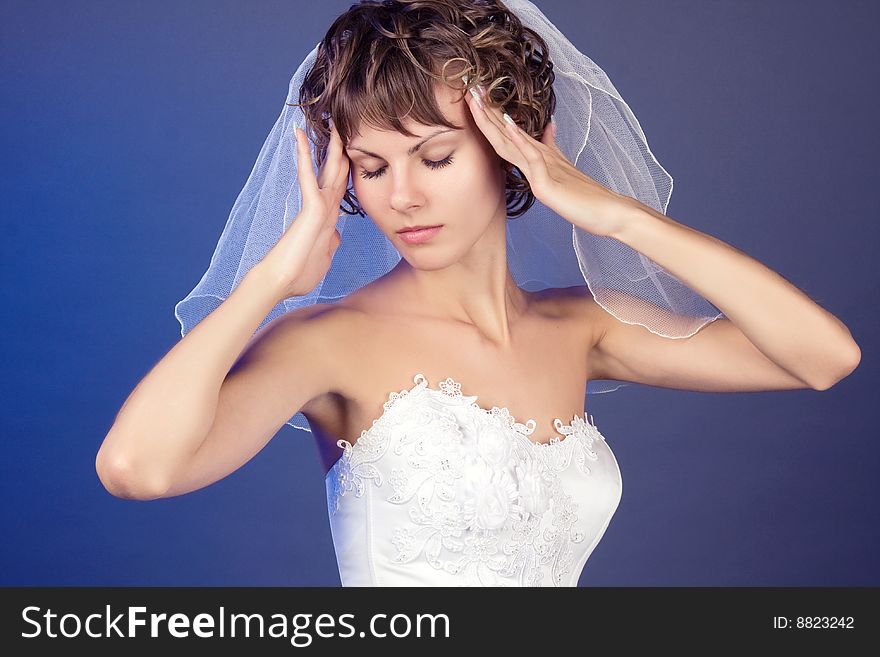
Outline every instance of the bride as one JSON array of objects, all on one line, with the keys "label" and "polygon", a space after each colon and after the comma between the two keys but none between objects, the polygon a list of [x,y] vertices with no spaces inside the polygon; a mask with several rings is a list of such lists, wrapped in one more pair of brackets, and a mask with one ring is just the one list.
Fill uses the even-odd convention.
[{"label": "bride", "polygon": [[[573,585],[620,502],[621,481],[615,457],[583,407],[586,384],[619,381],[698,391],[826,390],[855,369],[861,353],[846,326],[777,273],[734,247],[664,215],[664,170],[634,142],[635,128],[608,120],[614,89],[595,63],[578,70],[595,75],[589,109],[579,102],[570,76],[560,76],[563,48],[574,49],[530,1],[408,1],[360,2],[338,17],[296,76],[293,93],[254,170],[238,202],[205,279],[178,307],[184,336],[139,383],[121,408],[96,457],[97,474],[113,496],[145,500],[176,496],[210,485],[246,464],[293,417],[315,437],[326,477],[331,527],[343,584]],[[597,143],[612,149],[634,144],[609,172]],[[337,230],[342,200],[355,207],[344,231]],[[551,230],[568,253],[538,250],[551,242]],[[292,220],[285,215],[290,193],[299,211]],[[248,262],[248,248],[266,247]],[[642,276],[621,275],[637,264]],[[312,140],[319,171],[312,169]],[[293,124],[300,115],[309,132]]]}]

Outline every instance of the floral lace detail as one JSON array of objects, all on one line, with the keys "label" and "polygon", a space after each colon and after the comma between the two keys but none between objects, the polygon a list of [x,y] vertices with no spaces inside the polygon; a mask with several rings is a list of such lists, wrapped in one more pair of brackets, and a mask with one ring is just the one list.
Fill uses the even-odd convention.
[{"label": "floral lace detail", "polygon": [[[574,545],[585,541],[585,533],[576,528],[578,506],[561,486],[560,475],[574,462],[580,474],[591,475],[587,461],[596,461],[595,440],[604,440],[595,425],[576,415],[569,425],[556,418],[553,424],[558,434],[545,443],[529,440],[537,425],[533,419],[520,424],[505,407],[480,408],[474,396],[463,396],[460,384],[449,377],[439,384],[439,391],[429,387],[424,375],[416,374],[414,388],[390,393],[381,417],[352,445],[343,439],[337,443],[345,452],[329,474],[328,508],[332,516],[337,511],[340,497],[350,493],[360,498],[369,482],[382,489],[384,482],[376,464],[391,447],[396,455],[405,457],[408,468],[391,469],[384,501],[406,507],[409,523],[394,529],[391,539],[395,563],[409,563],[421,557],[434,568],[460,577],[462,586],[539,586],[547,569],[553,585],[563,585],[569,580],[574,563]],[[420,395],[420,404],[399,404],[400,399]]]},{"label": "floral lace detail", "polygon": [[337,440],[337,446],[343,449],[343,454],[328,474],[328,511],[332,517],[338,509],[339,497],[352,492],[359,497],[363,495],[367,481],[373,481],[377,487],[382,485],[382,474],[373,464],[383,456],[390,443],[390,418],[397,401],[411,393],[415,388],[390,393],[389,398],[383,405],[383,412],[380,418],[374,420],[371,427],[363,430],[354,445],[344,439]]}]

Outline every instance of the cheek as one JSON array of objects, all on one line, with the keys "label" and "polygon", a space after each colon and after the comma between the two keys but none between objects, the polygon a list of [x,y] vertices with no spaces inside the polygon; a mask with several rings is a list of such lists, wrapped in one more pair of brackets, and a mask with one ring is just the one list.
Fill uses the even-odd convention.
[{"label": "cheek", "polygon": [[380,188],[376,186],[375,181],[363,180],[360,177],[360,166],[352,165],[351,189],[353,194],[363,209],[372,216],[374,210],[379,208]]},{"label": "cheek", "polygon": [[462,171],[454,197],[460,205],[466,206],[472,211],[477,211],[481,214],[494,211],[500,199],[504,199],[504,190],[505,174],[501,167],[500,158],[493,152],[483,156],[472,158],[467,171]]}]

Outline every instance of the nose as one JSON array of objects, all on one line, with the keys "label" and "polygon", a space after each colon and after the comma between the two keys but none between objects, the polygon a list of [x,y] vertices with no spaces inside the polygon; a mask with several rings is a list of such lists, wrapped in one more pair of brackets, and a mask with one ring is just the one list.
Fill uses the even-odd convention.
[{"label": "nose", "polygon": [[410,212],[421,205],[423,201],[423,197],[411,175],[407,173],[393,173],[392,191],[390,198],[390,205],[396,211],[403,213]]}]

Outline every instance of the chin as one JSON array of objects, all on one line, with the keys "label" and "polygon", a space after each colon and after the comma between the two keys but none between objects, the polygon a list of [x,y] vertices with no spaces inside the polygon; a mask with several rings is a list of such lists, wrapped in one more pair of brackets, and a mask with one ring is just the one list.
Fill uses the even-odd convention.
[{"label": "chin", "polygon": [[458,261],[458,258],[450,258],[448,253],[444,254],[435,252],[430,254],[422,252],[413,254],[409,253],[401,252],[401,255],[413,269],[424,271],[438,271],[446,268]]},{"label": "chin", "polygon": [[452,246],[447,244],[439,248],[404,250],[400,250],[401,255],[413,269],[423,271],[439,271],[460,263],[474,249],[474,244],[464,245],[458,244]]}]

